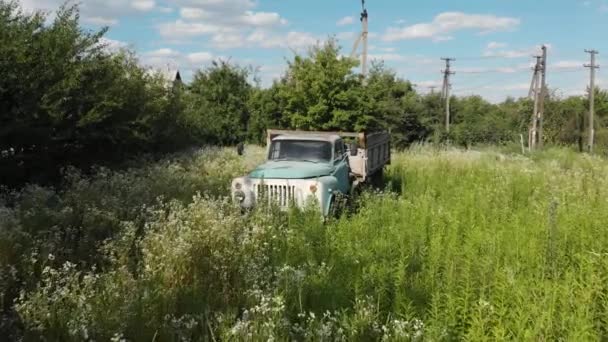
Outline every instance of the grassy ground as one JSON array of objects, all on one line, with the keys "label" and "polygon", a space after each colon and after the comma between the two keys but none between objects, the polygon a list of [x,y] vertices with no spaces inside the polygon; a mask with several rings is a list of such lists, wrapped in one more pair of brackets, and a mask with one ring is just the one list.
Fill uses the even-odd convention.
[{"label": "grassy ground", "polygon": [[418,147],[396,155],[387,174],[387,191],[363,194],[359,212],[323,225],[314,211],[280,213],[263,209],[244,217],[226,199],[230,178],[254,166],[264,156],[260,148],[248,148],[246,158],[237,157],[233,151],[210,151],[120,173],[105,172],[93,179],[73,178],[63,191],[31,189],[10,198],[18,205],[3,209],[0,243],[0,265],[5,271],[0,279],[2,298],[16,297],[15,304],[5,302],[5,328],[28,338],[46,337],[51,340],[113,339],[144,340],[397,340],[600,340],[608,338],[608,231],[607,161],[558,149],[528,156],[506,155],[490,150],[465,152]]}]

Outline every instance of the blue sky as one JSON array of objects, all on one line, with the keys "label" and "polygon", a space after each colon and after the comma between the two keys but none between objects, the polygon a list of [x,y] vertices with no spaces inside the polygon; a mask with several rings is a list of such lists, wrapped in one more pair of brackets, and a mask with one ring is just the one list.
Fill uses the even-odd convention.
[{"label": "blue sky", "polygon": [[[581,65],[589,60],[583,49],[593,48],[600,51],[599,63],[605,60],[602,52],[608,53],[608,42],[604,36],[608,31],[608,0],[426,0],[422,1],[366,0],[370,21],[370,53],[372,58],[383,60],[401,76],[417,84],[421,92],[427,92],[429,86],[440,85],[442,62],[439,57],[454,57],[453,92],[458,95],[480,94],[492,101],[499,101],[508,96],[524,96],[527,92],[531,77],[530,65],[541,44],[549,45],[547,83],[565,95],[578,95],[584,93],[588,78],[588,70]],[[143,64],[158,68],[170,65],[178,67],[187,78],[198,68],[208,65],[214,58],[221,58],[256,67],[264,85],[268,85],[284,71],[286,62],[295,53],[305,52],[306,47],[335,34],[345,54],[349,54],[355,37],[360,31],[359,13],[361,9],[359,0],[94,0],[81,0],[83,26],[94,28],[109,25],[108,42],[112,47],[129,46],[137,51]],[[62,0],[20,0],[26,10],[56,8]],[[600,84],[608,83],[601,68],[597,77]]]}]

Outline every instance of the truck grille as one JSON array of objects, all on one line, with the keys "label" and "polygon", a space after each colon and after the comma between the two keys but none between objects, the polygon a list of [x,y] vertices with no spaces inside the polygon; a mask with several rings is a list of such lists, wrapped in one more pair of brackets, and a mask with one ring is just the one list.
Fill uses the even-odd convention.
[{"label": "truck grille", "polygon": [[262,184],[258,184],[254,186],[255,195],[256,199],[258,199],[266,197],[270,203],[273,203],[283,207],[290,205],[293,201],[295,197],[295,186]]}]

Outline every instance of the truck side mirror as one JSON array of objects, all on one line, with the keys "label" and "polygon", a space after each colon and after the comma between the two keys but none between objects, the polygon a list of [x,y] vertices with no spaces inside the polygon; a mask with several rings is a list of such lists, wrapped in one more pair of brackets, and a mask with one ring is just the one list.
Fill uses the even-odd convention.
[{"label": "truck side mirror", "polygon": [[356,143],[351,143],[349,146],[350,157],[351,156],[357,156],[358,152],[358,147]]}]

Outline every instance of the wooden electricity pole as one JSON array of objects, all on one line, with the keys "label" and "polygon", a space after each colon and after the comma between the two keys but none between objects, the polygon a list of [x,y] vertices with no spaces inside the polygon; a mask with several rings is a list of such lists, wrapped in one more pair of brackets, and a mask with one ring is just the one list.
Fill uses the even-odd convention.
[{"label": "wooden electricity pole", "polygon": [[529,93],[529,97],[533,96],[534,102],[534,106],[531,123],[531,126],[528,139],[528,146],[529,150],[533,150],[536,148],[536,144],[538,135],[539,105],[540,93],[539,89],[540,85],[540,80],[541,60],[542,56],[535,56],[536,60],[533,77],[531,83]]},{"label": "wooden electricity pole", "polygon": [[543,125],[544,119],[545,99],[547,95],[546,79],[547,65],[547,48],[544,44],[542,47],[541,78],[541,84],[539,104],[538,131],[538,146],[541,150],[543,147]]},{"label": "wooden electricity pole", "polygon": [[430,86],[428,87],[430,90],[430,94],[433,95],[434,95],[435,91],[435,88],[436,90],[437,86]]},{"label": "wooden electricity pole", "polygon": [[588,149],[589,153],[593,153],[594,141],[594,103],[595,81],[595,72],[600,66],[595,64],[596,60],[595,59],[596,54],[599,52],[595,50],[585,50],[585,52],[590,54],[590,64],[585,64],[585,67],[590,68],[590,74],[589,99],[589,126]]},{"label": "wooden electricity pole", "polygon": [[367,58],[368,60],[368,13],[365,7],[365,0],[362,0],[362,11],[360,19],[362,24],[362,31],[355,41],[351,54],[351,58],[355,58],[357,55],[357,51],[360,43],[364,44],[363,45],[363,50],[361,54],[361,63],[362,75],[365,80],[368,72]]},{"label": "wooden electricity pole", "polygon": [[445,100],[446,120],[445,124],[446,126],[446,132],[450,132],[450,86],[451,88],[450,80],[450,76],[456,74],[450,70],[451,66],[450,62],[456,60],[453,58],[441,58],[446,64],[446,68],[442,71],[444,75],[443,81],[442,92],[442,96]]}]

